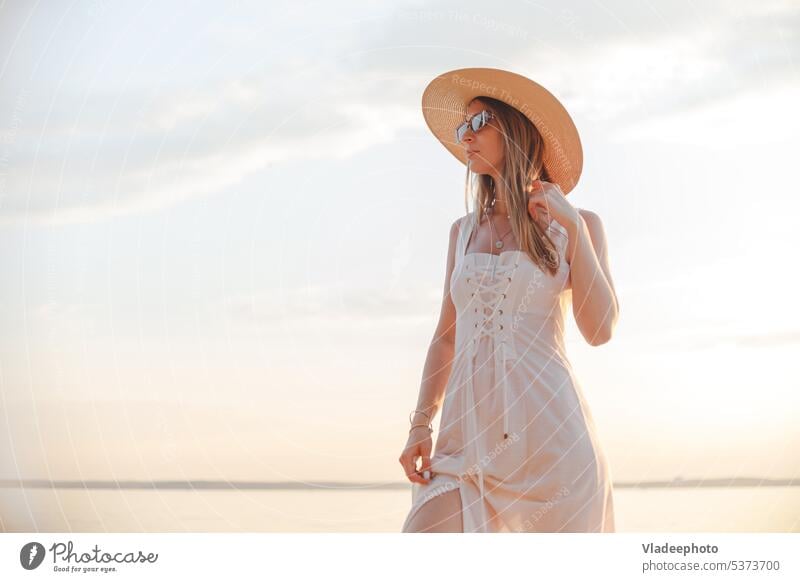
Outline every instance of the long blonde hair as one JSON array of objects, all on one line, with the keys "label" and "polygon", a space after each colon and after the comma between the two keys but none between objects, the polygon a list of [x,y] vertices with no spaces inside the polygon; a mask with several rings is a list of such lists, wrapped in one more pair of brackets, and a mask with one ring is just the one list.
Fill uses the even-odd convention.
[{"label": "long blonde hair", "polygon": [[[500,175],[505,186],[506,200],[513,232],[520,247],[543,271],[555,275],[559,267],[560,259],[556,246],[543,227],[531,218],[528,212],[528,187],[534,179],[551,181],[543,162],[544,141],[539,132],[531,121],[517,109],[492,97],[480,96],[473,98],[484,104],[495,115],[494,119],[500,127],[504,142],[504,153]],[[474,174],[467,164],[465,203],[471,199],[473,208],[477,209],[478,225],[494,197],[494,179],[489,174]]]}]

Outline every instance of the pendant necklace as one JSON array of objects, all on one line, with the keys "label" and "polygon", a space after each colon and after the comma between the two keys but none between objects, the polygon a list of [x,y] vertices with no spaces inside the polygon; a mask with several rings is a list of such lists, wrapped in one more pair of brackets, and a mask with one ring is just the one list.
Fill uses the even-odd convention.
[{"label": "pendant necklace", "polygon": [[[493,198],[491,205],[486,209],[486,214],[488,215],[490,228],[492,232],[492,238],[494,238],[495,231],[493,225],[492,217],[494,213],[494,206],[497,198]],[[513,226],[501,237],[494,243],[495,248],[502,249],[504,245],[503,239],[513,230]],[[507,217],[510,221],[510,215],[507,214]]]},{"label": "pendant necklace", "polygon": [[[495,234],[492,217],[494,213],[494,206],[496,201],[496,197],[497,196],[493,197],[491,205],[485,210],[488,215],[490,229],[492,233],[492,239],[494,239]],[[503,248],[504,244],[503,240],[507,235],[513,231],[513,225],[512,228],[501,237],[494,243],[495,248],[499,250]],[[496,260],[492,267],[492,279],[495,275]],[[510,221],[510,214],[506,216]]]}]

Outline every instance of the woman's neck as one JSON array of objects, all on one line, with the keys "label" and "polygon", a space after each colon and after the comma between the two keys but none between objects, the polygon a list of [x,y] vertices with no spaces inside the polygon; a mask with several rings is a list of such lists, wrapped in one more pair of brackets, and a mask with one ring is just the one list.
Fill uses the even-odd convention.
[{"label": "woman's neck", "polygon": [[495,215],[506,216],[509,214],[504,187],[503,189],[502,184],[495,180],[495,194],[494,192],[495,200],[493,206],[493,211]]}]

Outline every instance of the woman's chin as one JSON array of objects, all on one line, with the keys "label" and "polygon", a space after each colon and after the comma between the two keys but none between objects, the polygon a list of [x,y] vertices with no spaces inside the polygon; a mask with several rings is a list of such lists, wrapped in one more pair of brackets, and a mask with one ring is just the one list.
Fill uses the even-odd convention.
[{"label": "woman's chin", "polygon": [[472,162],[470,165],[470,171],[476,174],[484,175],[490,173],[490,167],[486,164],[476,163]]},{"label": "woman's chin", "polygon": [[502,159],[496,162],[475,156],[476,157],[468,158],[470,169],[475,174],[492,174],[499,168],[502,163]]}]

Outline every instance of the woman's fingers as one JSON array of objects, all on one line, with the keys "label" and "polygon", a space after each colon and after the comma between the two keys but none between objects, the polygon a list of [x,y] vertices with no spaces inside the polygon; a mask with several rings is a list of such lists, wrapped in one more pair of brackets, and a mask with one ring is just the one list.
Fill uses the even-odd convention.
[{"label": "woman's fingers", "polygon": [[545,205],[544,201],[543,196],[540,192],[536,192],[529,195],[528,205],[528,209],[529,213],[534,220],[538,220],[538,216],[539,212],[544,212],[539,207],[544,208]]},{"label": "woman's fingers", "polygon": [[541,217],[541,224],[547,223],[550,216],[550,208],[548,200],[545,194],[544,190],[536,190],[529,194],[528,207],[529,213],[533,220],[539,222]]},{"label": "woman's fingers", "polygon": [[400,456],[399,460],[406,476],[411,482],[415,481],[414,474],[414,461],[412,457],[405,452]]},{"label": "woman's fingers", "polygon": [[528,190],[530,192],[543,191],[544,187],[544,183],[540,180],[536,179],[538,180],[533,180],[530,184]]},{"label": "woman's fingers", "polygon": [[425,483],[429,482],[432,476],[430,457],[427,455],[422,455],[422,461],[421,466],[419,470],[419,474],[422,478]]},{"label": "woman's fingers", "polygon": [[528,203],[528,211],[531,217],[535,220],[537,219],[536,210],[536,206],[535,201],[531,198],[529,198]]},{"label": "woman's fingers", "polygon": [[[433,476],[433,472],[431,469],[431,458],[430,460],[431,444],[429,439],[404,450],[399,459],[400,462],[408,479],[413,482],[427,484]],[[421,457],[421,467],[417,470],[417,459]]]},{"label": "woman's fingers", "polygon": [[416,465],[416,460],[419,455],[417,454],[410,454],[404,453],[400,458],[401,464],[408,479],[413,482],[422,483],[426,483],[417,472]]}]

